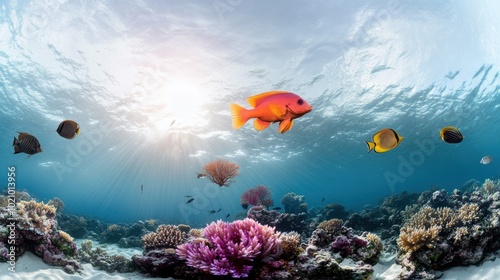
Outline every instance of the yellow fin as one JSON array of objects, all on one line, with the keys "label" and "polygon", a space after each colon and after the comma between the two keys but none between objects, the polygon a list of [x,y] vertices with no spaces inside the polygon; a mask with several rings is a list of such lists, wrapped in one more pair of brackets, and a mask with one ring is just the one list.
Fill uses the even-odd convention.
[{"label": "yellow fin", "polygon": [[375,147],[377,145],[373,142],[369,141],[365,141],[366,145],[367,143],[368,148],[368,152],[372,151]]},{"label": "yellow fin", "polygon": [[76,130],[76,134],[79,135],[80,131],[80,127],[78,125],[78,128]]},{"label": "yellow fin", "polygon": [[279,132],[283,134],[292,128],[293,124],[293,120],[290,119],[290,118],[282,121],[280,123],[278,131]]},{"label": "yellow fin", "polygon": [[289,93],[286,91],[268,91],[270,92],[266,92],[256,95],[252,96],[248,98],[247,97],[247,101],[250,105],[251,106],[255,108],[259,102],[268,97],[273,95],[285,93]]},{"label": "yellow fin", "polygon": [[232,116],[232,125],[234,129],[238,129],[242,127],[248,120],[248,117],[246,117],[246,109],[234,103],[230,103],[230,109]]},{"label": "yellow fin", "polygon": [[287,111],[286,107],[278,105],[270,105],[269,108],[272,114],[277,117],[281,119],[287,112]]},{"label": "yellow fin", "polygon": [[269,122],[263,121],[257,118],[256,120],[255,118],[254,124],[254,128],[259,131],[262,130],[263,130],[270,126],[271,122]]}]

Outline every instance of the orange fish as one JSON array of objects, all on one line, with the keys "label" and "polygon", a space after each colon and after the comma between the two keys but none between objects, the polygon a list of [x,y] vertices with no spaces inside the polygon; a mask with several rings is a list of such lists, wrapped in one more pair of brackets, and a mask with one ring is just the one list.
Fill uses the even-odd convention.
[{"label": "orange fish", "polygon": [[299,96],[293,93],[284,91],[269,91],[248,98],[247,101],[254,109],[246,109],[234,103],[230,104],[230,108],[232,115],[232,124],[234,129],[240,129],[250,118],[255,118],[254,124],[254,128],[259,131],[267,128],[272,122],[280,122],[278,132],[284,133],[291,129],[293,125],[293,119],[297,118],[311,111],[313,107]]}]

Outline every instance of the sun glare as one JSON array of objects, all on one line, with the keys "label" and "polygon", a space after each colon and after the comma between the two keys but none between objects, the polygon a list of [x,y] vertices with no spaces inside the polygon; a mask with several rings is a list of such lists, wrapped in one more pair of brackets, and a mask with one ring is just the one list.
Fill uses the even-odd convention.
[{"label": "sun glare", "polygon": [[160,131],[166,132],[170,129],[195,129],[203,126],[207,124],[207,120],[206,116],[208,109],[204,108],[208,100],[205,92],[198,86],[188,81],[178,80],[168,83],[153,94],[156,111],[151,112],[151,120],[154,124],[154,127]]}]

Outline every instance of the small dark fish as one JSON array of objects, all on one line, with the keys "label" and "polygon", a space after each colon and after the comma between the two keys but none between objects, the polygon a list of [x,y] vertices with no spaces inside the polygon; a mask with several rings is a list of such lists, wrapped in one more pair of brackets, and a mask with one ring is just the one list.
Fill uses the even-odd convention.
[{"label": "small dark fish", "polygon": [[143,185],[141,183],[141,194],[143,191]]},{"label": "small dark fish", "polygon": [[13,144],[14,148],[14,154],[21,153],[25,153],[29,155],[28,157],[32,155],[43,151],[39,142],[36,137],[27,133],[21,132],[16,132],[19,133],[18,137],[19,139],[14,138]]},{"label": "small dark fish", "polygon": [[217,212],[215,210],[211,210],[207,212],[209,212],[209,215],[215,214]]},{"label": "small dark fish", "polygon": [[186,198],[190,198],[194,196],[189,195],[185,195]]},{"label": "small dark fish", "polygon": [[226,217],[226,219],[231,215],[229,214],[227,214]]},{"label": "small dark fish", "polygon": [[60,136],[65,138],[68,139],[72,139],[77,135],[79,134],[80,130],[80,126],[75,122],[71,120],[66,120],[62,122],[61,122],[56,130]]},{"label": "small dark fish", "polygon": [[324,202],[325,198],[324,196],[321,201],[322,202]]},{"label": "small dark fish", "polygon": [[271,209],[273,210],[281,210],[281,207],[275,207],[273,208]]},{"label": "small dark fish", "polygon": [[221,211],[221,209],[220,207],[217,211],[217,213]]},{"label": "small dark fish", "polygon": [[192,202],[193,200],[194,202],[194,198],[189,199],[186,203],[187,204]]},{"label": "small dark fish", "polygon": [[207,176],[207,175],[202,173],[198,173],[194,172],[197,174],[197,178],[202,178]]},{"label": "small dark fish", "polygon": [[171,128],[172,124],[173,126],[176,120],[173,120],[170,125]]},{"label": "small dark fish", "polygon": [[242,203],[241,205],[243,209],[247,209],[249,205],[246,203]]},{"label": "small dark fish", "polygon": [[440,136],[443,141],[447,143],[453,143],[451,144],[463,142],[462,141],[463,139],[463,136],[459,130],[455,127],[451,126],[447,126],[447,127],[442,128],[440,132]]}]

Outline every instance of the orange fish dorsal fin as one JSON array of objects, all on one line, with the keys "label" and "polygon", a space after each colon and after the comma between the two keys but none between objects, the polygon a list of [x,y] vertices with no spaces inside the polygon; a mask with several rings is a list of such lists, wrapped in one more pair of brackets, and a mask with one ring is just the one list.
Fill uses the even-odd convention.
[{"label": "orange fish dorsal fin", "polygon": [[280,94],[287,93],[287,91],[268,91],[270,92],[266,92],[256,95],[252,96],[248,98],[247,97],[247,101],[250,105],[251,106],[255,108],[258,104],[268,97],[274,95]]}]

